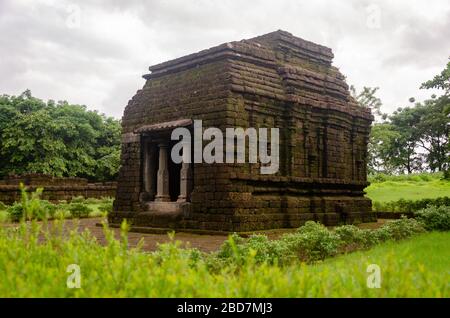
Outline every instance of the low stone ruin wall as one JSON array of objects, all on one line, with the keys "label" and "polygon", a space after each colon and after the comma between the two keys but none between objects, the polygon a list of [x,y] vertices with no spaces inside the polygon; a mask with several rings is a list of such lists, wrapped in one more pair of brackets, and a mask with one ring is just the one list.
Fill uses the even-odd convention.
[{"label": "low stone ruin wall", "polygon": [[400,219],[403,217],[401,216],[406,216],[408,218],[415,218],[414,213],[410,212],[376,212],[377,218],[384,219]]},{"label": "low stone ruin wall", "polygon": [[9,176],[0,181],[0,201],[6,204],[10,204],[20,200],[20,183],[23,183],[28,191],[34,191],[38,188],[44,188],[42,199],[53,201],[65,200],[70,201],[73,197],[82,196],[86,198],[91,198],[114,197],[117,186],[116,182],[93,183],[89,183],[87,179],[79,178],[59,178],[41,174],[28,174],[26,175],[19,175]]}]

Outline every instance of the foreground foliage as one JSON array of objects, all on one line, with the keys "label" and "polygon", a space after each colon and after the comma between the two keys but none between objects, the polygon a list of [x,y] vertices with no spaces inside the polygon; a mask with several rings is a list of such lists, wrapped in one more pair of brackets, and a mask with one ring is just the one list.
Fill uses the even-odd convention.
[{"label": "foreground foliage", "polygon": [[220,265],[233,263],[242,264],[253,254],[253,262],[285,265],[294,263],[299,260],[305,262],[310,263],[334,256],[338,254],[368,248],[385,241],[392,240],[400,240],[425,232],[423,224],[413,219],[403,219],[391,221],[377,230],[361,229],[353,225],[344,225],[331,230],[319,223],[309,221],[294,233],[285,234],[276,240],[270,240],[264,235],[252,235],[247,240],[235,234],[225,242],[217,254],[218,260],[222,261]]},{"label": "foreground foliage", "polygon": [[420,210],[415,213],[417,220],[423,224],[424,228],[430,231],[433,230],[446,231],[450,231],[450,206],[431,206],[427,208]]},{"label": "foreground foliage", "polygon": [[[114,238],[113,231],[104,225],[106,244],[102,246],[88,231],[80,232],[76,224],[71,228],[62,220],[39,223],[35,220],[54,209],[57,216],[58,206],[39,199],[40,190],[30,196],[22,191],[22,201],[14,207],[21,212],[21,222],[16,227],[0,226],[0,297],[339,297],[448,297],[449,293],[450,223],[450,208],[445,206],[423,209],[417,213],[417,219],[402,219],[388,222],[376,230],[362,229],[352,225],[343,225],[330,230],[317,222],[308,222],[293,233],[284,234],[278,240],[270,240],[264,235],[254,235],[246,239],[235,234],[229,237],[217,252],[208,254],[195,249],[182,249],[177,241],[159,245],[158,250],[151,253],[143,253],[139,248],[129,248],[127,238],[127,223],[122,224],[121,239]],[[368,268],[372,263],[381,268],[382,282],[380,289],[367,288]],[[84,200],[81,196],[61,205],[70,206],[81,215],[85,209],[85,205],[99,203],[93,199]],[[66,284],[72,273],[73,264],[80,267],[80,288],[68,288]],[[439,233],[423,233],[427,230],[448,231]]]},{"label": "foreground foliage", "polygon": [[[28,225],[22,223],[18,229],[4,228],[0,230],[0,297],[338,297],[449,297],[448,277],[450,252],[450,232],[428,233],[399,243],[390,241],[369,251],[354,253],[310,265],[298,262],[284,266],[257,261],[257,252],[251,252],[241,256],[244,261],[225,264],[218,268],[212,268],[210,263],[213,256],[205,256],[196,249],[180,249],[176,241],[160,245],[156,252],[147,254],[127,247],[127,237],[124,232],[120,240],[114,239],[111,231],[105,227],[107,246],[100,246],[88,232],[80,234],[74,227],[67,238],[62,236],[62,222],[56,221],[51,230],[42,231],[36,221]],[[371,289],[367,287],[367,266],[376,263],[381,269],[381,289]],[[71,263],[80,266],[81,288],[67,288],[67,280],[72,273],[66,270]],[[47,239],[39,242],[40,235],[45,235]]]},{"label": "foreground foliage", "polygon": [[97,217],[103,216],[112,211],[113,199],[109,198],[96,199],[92,198],[86,199],[82,197],[75,197],[68,203],[64,201],[57,203],[52,203],[46,200],[40,199],[43,189],[39,188],[34,192],[30,193],[26,192],[22,184],[21,187],[21,201],[15,203],[10,206],[5,205],[0,202],[0,222],[6,222],[11,221],[16,222],[22,220],[40,220],[72,218]]}]

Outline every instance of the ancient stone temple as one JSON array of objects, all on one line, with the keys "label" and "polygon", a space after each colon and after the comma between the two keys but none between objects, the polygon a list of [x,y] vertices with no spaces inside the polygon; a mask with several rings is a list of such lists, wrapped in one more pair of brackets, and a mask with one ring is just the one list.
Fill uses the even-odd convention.
[{"label": "ancient stone temple", "polygon": [[[358,106],[351,96],[343,75],[332,65],[333,53],[329,48],[303,40],[283,31],[277,31],[251,39],[228,43],[150,67],[150,73],[144,76],[146,83],[129,102],[123,116],[122,164],[119,176],[114,211],[109,217],[109,223],[116,225],[126,218],[136,230],[155,229],[180,229],[228,232],[238,232],[279,228],[298,227],[308,220],[316,220],[329,225],[340,223],[372,221],[371,201],[364,197],[364,188],[368,185],[366,177],[367,146],[372,116],[369,110]],[[174,128],[185,127],[192,130],[195,120],[201,120],[203,129],[214,127],[224,130],[229,127],[279,128],[279,170],[274,174],[260,174],[261,163],[175,163],[169,154],[176,141],[170,139]]]}]

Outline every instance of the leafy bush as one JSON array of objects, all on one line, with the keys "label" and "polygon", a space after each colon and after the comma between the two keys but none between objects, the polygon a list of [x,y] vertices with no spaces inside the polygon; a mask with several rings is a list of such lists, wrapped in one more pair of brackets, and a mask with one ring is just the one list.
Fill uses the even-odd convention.
[{"label": "leafy bush", "polygon": [[33,200],[27,204],[25,208],[22,202],[16,202],[6,210],[10,217],[14,221],[18,221],[24,217],[24,212],[27,211],[26,215],[26,219],[30,220],[35,218],[39,220],[50,219],[48,218],[53,218],[57,209],[57,206],[45,200]]},{"label": "leafy bush", "polygon": [[72,203],[85,203],[86,199],[82,196],[77,196],[75,197],[71,197],[73,198],[69,201]]},{"label": "leafy bush", "polygon": [[70,216],[76,218],[81,218],[88,217],[93,210],[86,202],[83,196],[74,197],[69,204],[65,203],[61,203],[57,205],[53,204],[49,201],[40,199],[43,189],[39,189],[29,195],[21,184],[21,195],[22,199],[21,202],[13,204],[8,210],[11,220],[16,221],[20,220],[24,217],[29,220],[34,218],[40,220],[51,218],[64,218]]},{"label": "leafy bush", "polygon": [[43,189],[37,189],[35,193],[28,194],[24,188],[21,188],[21,200],[6,208],[6,214],[8,215],[8,219],[16,222],[24,218],[28,220],[34,219],[41,220],[53,218],[70,218],[68,217],[82,218],[91,216],[94,217],[100,217],[105,216],[105,214],[112,211],[112,205],[113,199],[109,198],[95,199],[96,204],[98,205],[99,211],[95,213],[93,208],[88,205],[87,201],[82,196],[74,197],[70,203],[63,201],[57,204],[54,204],[46,200],[40,199]]},{"label": "leafy bush", "polygon": [[377,236],[373,234],[372,230],[365,230],[361,229],[356,226],[352,225],[344,225],[335,228],[335,232],[339,237],[341,246],[359,249],[357,248],[367,248],[373,246],[379,242]]},{"label": "leafy bush", "polygon": [[4,204],[4,203],[0,201],[0,211],[6,210],[8,207],[8,206]]},{"label": "leafy bush", "polygon": [[4,223],[10,221],[10,217],[8,213],[4,210],[2,211],[0,211],[0,223]]},{"label": "leafy bush", "polygon": [[308,221],[294,233],[284,234],[279,240],[270,240],[264,235],[252,235],[247,240],[234,233],[221,247],[217,255],[220,259],[226,259],[232,263],[242,264],[250,259],[256,263],[281,264],[289,264],[298,259],[308,262],[314,262],[336,254],[338,250],[339,242],[339,237],[334,233],[319,223]]},{"label": "leafy bush", "polygon": [[236,234],[232,235],[221,247],[218,253],[218,258],[228,259],[239,264],[248,260],[250,255],[252,260],[258,263],[265,262],[271,264],[277,263],[282,264],[288,264],[297,258],[307,262],[313,262],[336,254],[339,243],[338,236],[319,223],[308,221],[304,226],[300,227],[296,233],[286,234],[282,236],[279,240],[270,240],[264,235],[254,235],[246,240]]},{"label": "leafy bush", "polygon": [[15,202],[14,204],[7,208],[7,212],[9,215],[11,220],[16,221],[20,221],[18,220],[22,219],[24,213],[23,212],[23,208],[21,203]]},{"label": "leafy bush", "polygon": [[112,201],[110,202],[101,203],[98,207],[99,211],[103,213],[111,213],[113,208],[113,203]]},{"label": "leafy bush", "polygon": [[443,180],[450,180],[450,169],[446,169],[443,174],[442,179]]},{"label": "leafy bush", "polygon": [[422,223],[425,228],[430,231],[433,230],[447,231],[450,230],[450,206],[440,206],[438,207],[432,206],[418,211],[415,214],[417,220]]},{"label": "leafy bush", "polygon": [[100,199],[96,198],[86,198],[83,202],[87,204],[98,204],[102,201]]},{"label": "leafy bush", "polygon": [[114,198],[110,197],[103,197],[100,199],[100,203],[108,203],[112,204],[114,202]]},{"label": "leafy bush", "polygon": [[421,223],[414,219],[409,219],[404,217],[398,220],[389,221],[384,225],[380,228],[373,231],[375,235],[379,241],[396,240],[404,239],[417,234],[425,232],[425,230]]},{"label": "leafy bush", "polygon": [[294,250],[283,240],[270,240],[264,235],[252,235],[246,240],[238,235],[233,233],[222,245],[217,254],[218,259],[228,260],[228,263],[242,264],[250,260],[257,263],[280,264],[286,264],[290,263],[297,258]]},{"label": "leafy bush", "polygon": [[421,210],[426,208],[429,206],[450,206],[450,197],[446,197],[442,197],[431,199],[432,198],[427,198],[419,200],[408,200],[402,199],[395,201],[387,202],[383,203],[379,202],[373,202],[373,209],[378,212],[409,212],[409,213]]},{"label": "leafy bush", "polygon": [[75,203],[71,202],[73,203],[68,204],[68,209],[70,212],[71,216],[72,216],[76,218],[81,218],[88,217],[91,212],[94,210],[87,205],[82,203]]},{"label": "leafy bush", "polygon": [[303,226],[298,229],[297,233],[285,235],[282,239],[288,246],[291,249],[297,254],[300,259],[307,261],[313,261],[322,260],[327,257],[336,255],[339,244],[339,237],[334,232],[330,231],[323,225],[312,221],[309,221]]},{"label": "leafy bush", "polygon": [[57,209],[57,205],[50,202],[46,200],[40,200],[40,204],[42,209],[45,210],[46,218],[53,218]]},{"label": "leafy bush", "polygon": [[23,184],[20,185],[21,195],[21,202],[16,202],[6,210],[10,217],[11,221],[18,221],[22,219],[30,220],[33,219],[43,220],[45,219],[52,218],[57,210],[57,206],[53,204],[48,201],[40,199],[43,189],[39,188],[34,192],[30,194],[27,193]]},{"label": "leafy bush", "polygon": [[231,234],[227,240],[222,244],[218,251],[217,256],[222,259],[231,259],[239,263],[242,257],[247,254],[248,250],[246,248],[245,243],[246,243],[245,239],[240,236],[236,233]]},{"label": "leafy bush", "polygon": [[231,235],[228,240],[224,242],[217,253],[217,257],[227,264],[232,263],[241,265],[250,259],[257,263],[280,264],[290,264],[297,259],[307,262],[315,262],[335,255],[340,251],[351,251],[368,248],[383,241],[404,239],[425,231],[422,225],[414,219],[401,218],[403,219],[388,222],[380,228],[375,230],[364,230],[352,225],[347,225],[336,227],[333,232],[319,223],[308,221],[294,233],[284,234],[277,240],[270,240],[264,235],[254,235],[245,239],[236,234]]}]

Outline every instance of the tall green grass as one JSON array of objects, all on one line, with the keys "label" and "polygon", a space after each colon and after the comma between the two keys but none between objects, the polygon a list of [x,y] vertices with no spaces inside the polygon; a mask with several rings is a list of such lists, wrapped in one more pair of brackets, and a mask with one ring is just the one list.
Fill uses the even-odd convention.
[{"label": "tall green grass", "polygon": [[21,200],[12,204],[11,206],[7,206],[0,201],[0,223],[11,221],[19,221],[23,219],[29,220],[34,219],[43,220],[65,218],[101,217],[105,216],[112,211],[113,205],[113,198],[93,199],[95,198],[74,197],[69,203],[65,201],[61,201],[57,203],[52,203],[46,200],[41,199],[44,188],[39,188],[34,192],[28,192],[24,185],[20,183]]},{"label": "tall green grass", "polygon": [[[114,239],[113,234],[108,228],[104,228],[107,239],[107,246],[102,246],[87,231],[80,234],[75,226],[68,237],[63,236],[62,222],[56,221],[47,232],[37,222],[23,223],[17,228],[0,228],[0,297],[449,297],[449,286],[450,232],[420,234],[411,239],[398,242],[387,242],[368,251],[352,253],[309,265],[299,262],[284,266],[257,261],[255,252],[247,253],[245,262],[228,264],[211,269],[210,258],[193,249],[181,249],[176,241],[160,245],[158,251],[151,253],[143,253],[138,249],[128,249],[126,230],[122,232],[121,240]],[[367,288],[367,267],[370,263],[380,265],[382,281],[379,289]],[[69,274],[66,268],[72,263],[80,266],[81,288],[70,289],[66,285]]]}]

